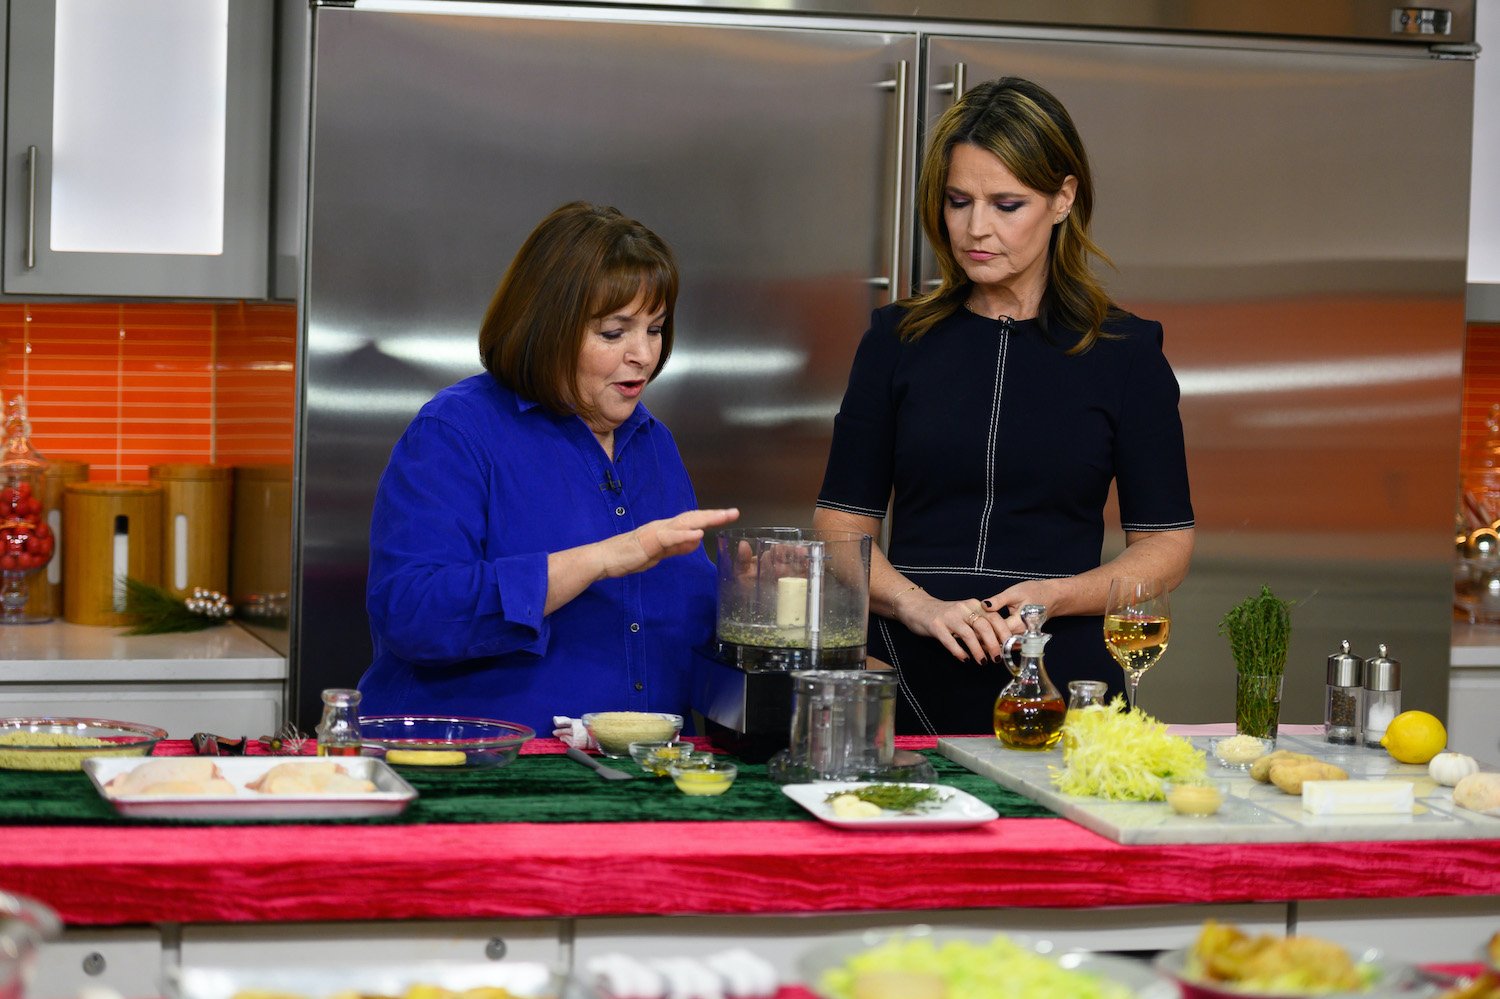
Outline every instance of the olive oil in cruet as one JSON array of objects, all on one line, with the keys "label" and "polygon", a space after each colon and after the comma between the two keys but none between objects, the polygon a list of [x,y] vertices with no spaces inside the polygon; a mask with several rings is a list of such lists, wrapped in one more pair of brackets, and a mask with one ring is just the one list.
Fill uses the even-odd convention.
[{"label": "olive oil in cruet", "polygon": [[1022,607],[1020,615],[1026,629],[1025,634],[1008,638],[1005,642],[1002,659],[1015,677],[1000,693],[994,706],[994,729],[997,739],[1008,748],[1023,750],[1047,750],[1056,745],[1061,737],[1068,704],[1047,676],[1043,662],[1043,650],[1051,636],[1039,630],[1047,610],[1041,605],[1029,604]]}]

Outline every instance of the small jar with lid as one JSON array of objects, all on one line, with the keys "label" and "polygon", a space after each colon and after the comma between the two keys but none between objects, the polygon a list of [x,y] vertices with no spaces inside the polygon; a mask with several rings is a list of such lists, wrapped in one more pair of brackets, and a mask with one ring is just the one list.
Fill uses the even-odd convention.
[{"label": "small jar with lid", "polygon": [[1327,658],[1327,685],[1325,699],[1325,738],[1330,744],[1353,745],[1359,742],[1363,716],[1363,685],[1364,660],[1352,654],[1349,640],[1342,640],[1338,651]]},{"label": "small jar with lid", "polygon": [[1363,686],[1364,708],[1363,738],[1366,746],[1379,747],[1387,727],[1401,710],[1400,662],[1387,656],[1387,645],[1381,644],[1378,648],[1378,655],[1365,661]]},{"label": "small jar with lid", "polygon": [[361,692],[355,689],[332,688],[322,691],[323,710],[321,719],[316,728],[318,756],[361,756],[362,737],[360,732],[357,707],[362,697]]}]

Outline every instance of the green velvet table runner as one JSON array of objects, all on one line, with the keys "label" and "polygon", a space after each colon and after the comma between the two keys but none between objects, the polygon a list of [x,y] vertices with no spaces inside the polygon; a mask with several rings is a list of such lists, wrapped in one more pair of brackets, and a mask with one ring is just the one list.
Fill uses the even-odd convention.
[{"label": "green velvet table runner", "polygon": [[[605,780],[572,759],[555,755],[525,755],[499,769],[464,771],[433,771],[401,766],[396,769],[420,794],[400,817],[327,821],[394,824],[527,822],[735,821],[816,820],[782,793],[761,764],[740,764],[738,779],[723,796],[694,797],[681,794],[669,778],[640,777],[631,781]],[[264,824],[263,820],[163,820],[122,818],[97,793],[82,772],[52,773],[0,770],[0,825],[48,824],[71,825],[130,824],[177,825]],[[1050,810],[969,771],[931,751],[926,751],[940,783],[963,790],[994,807],[1002,817],[1050,816]],[[618,768],[634,771],[632,760],[612,761]]]}]

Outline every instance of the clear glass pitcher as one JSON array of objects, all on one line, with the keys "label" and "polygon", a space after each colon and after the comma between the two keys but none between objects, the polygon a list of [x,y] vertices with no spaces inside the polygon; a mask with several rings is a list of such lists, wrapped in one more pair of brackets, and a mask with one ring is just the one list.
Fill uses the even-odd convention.
[{"label": "clear glass pitcher", "polygon": [[52,910],[38,902],[21,896],[0,892],[0,999],[21,999],[35,966],[38,948],[42,942],[56,937],[61,929],[60,921]]},{"label": "clear glass pitcher", "polygon": [[870,536],[860,533],[773,527],[725,530],[717,535],[717,572],[718,584],[717,637],[739,652],[753,650],[748,659],[768,661],[785,669],[860,667],[864,664],[869,597]]},{"label": "clear glass pitcher", "polygon": [[1042,605],[1029,604],[1022,607],[1020,616],[1027,629],[1023,635],[1009,637],[1004,644],[1002,659],[1013,675],[1013,680],[999,693],[994,708],[994,729],[997,739],[1008,748],[1024,750],[1047,750],[1056,745],[1061,738],[1068,705],[1046,674],[1043,661],[1044,649],[1051,636],[1040,630],[1047,609]]}]

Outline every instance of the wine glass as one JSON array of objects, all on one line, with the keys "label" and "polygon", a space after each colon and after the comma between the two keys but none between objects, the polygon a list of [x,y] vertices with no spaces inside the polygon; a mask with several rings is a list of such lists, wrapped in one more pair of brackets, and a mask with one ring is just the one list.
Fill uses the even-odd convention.
[{"label": "wine glass", "polygon": [[1111,579],[1105,610],[1103,629],[1105,643],[1111,654],[1124,670],[1129,707],[1134,708],[1136,700],[1136,689],[1143,674],[1158,661],[1167,646],[1170,627],[1170,613],[1168,591],[1164,581],[1156,579],[1122,577]]}]

